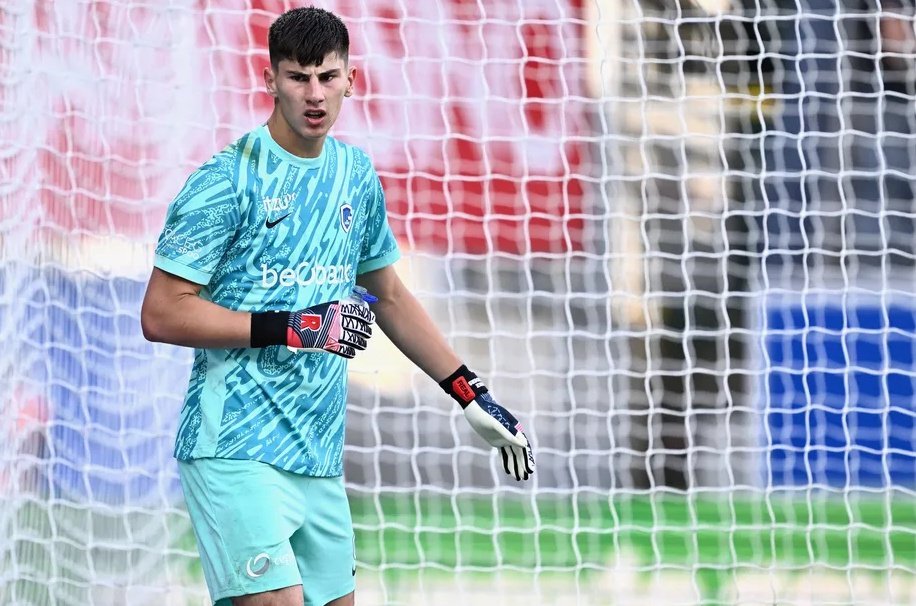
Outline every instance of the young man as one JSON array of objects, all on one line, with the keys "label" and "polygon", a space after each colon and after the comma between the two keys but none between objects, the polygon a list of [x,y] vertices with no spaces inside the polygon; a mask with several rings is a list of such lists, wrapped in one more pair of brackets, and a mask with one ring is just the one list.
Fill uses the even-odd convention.
[{"label": "young man", "polygon": [[[180,476],[212,599],[221,606],[353,604],[355,566],[353,530],[342,475],[347,360],[365,347],[375,321],[402,352],[461,404],[468,422],[488,443],[501,450],[505,471],[520,481],[535,470],[530,445],[517,420],[491,397],[483,383],[464,366],[391,267],[400,254],[388,224],[380,181],[366,153],[328,136],[345,98],[351,95],[357,70],[348,64],[349,37],[345,26],[335,15],[315,7],[288,11],[276,20],[269,30],[270,67],[264,70],[265,85],[276,103],[268,121],[223,150],[194,173],[169,208],[140,317],[147,339],[195,348],[195,360],[175,444]],[[355,282],[377,297],[352,298]]]}]

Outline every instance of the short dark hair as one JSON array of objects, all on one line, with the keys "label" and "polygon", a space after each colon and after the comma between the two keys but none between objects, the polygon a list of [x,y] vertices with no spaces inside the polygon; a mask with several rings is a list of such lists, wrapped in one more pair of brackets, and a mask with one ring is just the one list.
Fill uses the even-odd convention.
[{"label": "short dark hair", "polygon": [[320,65],[328,54],[335,52],[346,62],[348,58],[349,46],[349,35],[346,26],[338,16],[324,9],[312,6],[292,9],[279,16],[270,27],[268,37],[268,48],[271,65],[275,70],[281,60],[294,60],[303,65]]}]

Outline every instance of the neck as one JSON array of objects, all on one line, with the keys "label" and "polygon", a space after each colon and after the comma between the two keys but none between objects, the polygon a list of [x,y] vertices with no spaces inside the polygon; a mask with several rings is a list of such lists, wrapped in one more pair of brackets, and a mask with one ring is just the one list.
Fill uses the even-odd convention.
[{"label": "neck", "polygon": [[292,130],[280,111],[276,106],[266,124],[271,136],[277,144],[290,153],[303,158],[314,158],[320,156],[326,136],[314,139],[307,139],[300,136]]}]

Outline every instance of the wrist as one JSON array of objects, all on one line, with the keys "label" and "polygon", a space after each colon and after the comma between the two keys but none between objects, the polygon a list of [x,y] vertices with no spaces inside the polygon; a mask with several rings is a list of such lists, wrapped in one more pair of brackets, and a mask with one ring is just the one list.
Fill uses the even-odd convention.
[{"label": "wrist", "polygon": [[446,378],[439,382],[440,387],[455,400],[463,409],[476,399],[478,395],[489,392],[481,379],[473,372],[468,369],[466,365],[463,365]]},{"label": "wrist", "polygon": [[274,345],[283,345],[287,344],[287,335],[290,313],[291,312],[281,311],[279,312],[257,312],[251,313],[251,348],[259,348]]}]

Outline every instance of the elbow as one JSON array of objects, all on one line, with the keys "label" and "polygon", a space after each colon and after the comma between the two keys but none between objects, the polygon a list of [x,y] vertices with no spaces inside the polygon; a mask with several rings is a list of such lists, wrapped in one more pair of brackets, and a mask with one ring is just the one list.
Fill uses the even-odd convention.
[{"label": "elbow", "polygon": [[162,319],[152,312],[147,306],[142,306],[140,319],[142,334],[147,341],[154,342],[165,342],[165,328]]}]

